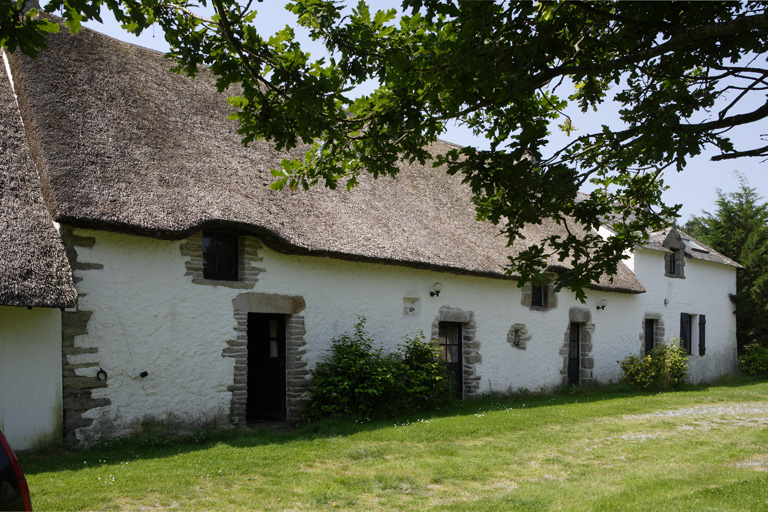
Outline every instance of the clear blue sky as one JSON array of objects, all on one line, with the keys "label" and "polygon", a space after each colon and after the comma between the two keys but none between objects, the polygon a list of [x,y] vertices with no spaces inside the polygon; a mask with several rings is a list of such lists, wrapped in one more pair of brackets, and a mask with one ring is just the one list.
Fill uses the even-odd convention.
[{"label": "clear blue sky", "polygon": [[[750,186],[756,189],[761,196],[768,199],[768,162],[763,162],[758,158],[749,158],[720,162],[709,161],[710,154],[704,154],[690,160],[683,172],[669,171],[664,176],[665,183],[670,187],[663,197],[668,204],[682,204],[680,223],[682,224],[692,216],[700,214],[702,210],[715,211],[716,188],[729,192],[737,191],[739,184],[734,171],[738,170],[748,179]],[[105,24],[87,23],[88,27],[122,40],[161,51],[166,51],[168,47],[159,28],[148,30],[138,38],[123,31],[115,21],[104,16]],[[264,34],[269,34],[286,25],[294,23],[293,15],[282,8],[284,1],[276,0],[255,4],[259,12],[255,24],[262,29]],[[485,146],[485,141],[474,137],[468,130],[454,128],[444,135],[444,139],[457,144]],[[755,139],[755,134],[768,133],[768,123],[758,124],[732,131],[732,137],[738,149],[740,139],[745,138]],[[587,119],[573,118],[577,128],[581,127],[583,133],[605,122],[600,116],[606,115],[603,111],[591,114]],[[322,47],[316,43],[310,42],[306,46],[312,54],[322,55]],[[388,0],[384,2],[372,2],[375,7],[386,4],[398,4]],[[297,30],[297,36],[302,37],[301,31]]]}]

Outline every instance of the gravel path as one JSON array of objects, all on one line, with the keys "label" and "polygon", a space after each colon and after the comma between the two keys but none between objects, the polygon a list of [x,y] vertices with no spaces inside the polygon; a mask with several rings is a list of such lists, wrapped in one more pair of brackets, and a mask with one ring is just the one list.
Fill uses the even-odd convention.
[{"label": "gravel path", "polygon": [[[684,418],[689,420],[687,424],[677,428],[684,429],[708,430],[714,428],[730,426],[759,427],[768,425],[768,403],[727,403],[725,404],[715,404],[663,411],[654,413],[635,415],[625,415],[623,419],[631,421],[638,421],[669,418]],[[651,434],[651,439],[659,434]]]},{"label": "gravel path", "polygon": [[632,416],[624,416],[628,419],[642,419],[668,417],[699,417],[726,416],[758,416],[758,419],[768,422],[768,403],[741,403],[737,404],[707,405],[693,407]]}]

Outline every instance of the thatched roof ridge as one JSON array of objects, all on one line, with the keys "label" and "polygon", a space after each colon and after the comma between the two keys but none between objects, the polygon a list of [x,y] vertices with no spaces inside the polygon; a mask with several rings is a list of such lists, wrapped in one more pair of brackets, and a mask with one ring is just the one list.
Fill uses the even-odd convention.
[{"label": "thatched roof ridge", "polygon": [[[350,192],[317,187],[307,191],[274,191],[269,188],[272,178],[269,169],[277,166],[285,154],[260,141],[243,149],[235,122],[225,119],[231,110],[225,96],[216,92],[213,75],[204,69],[194,80],[167,72],[173,64],[155,51],[124,43],[84,28],[75,37],[64,31],[49,38],[48,49],[37,60],[14,56],[13,65],[23,118],[35,132],[33,155],[43,172],[44,191],[55,220],[76,226],[101,228],[165,238],[182,238],[204,226],[219,225],[258,235],[280,250],[504,278],[509,256],[521,250],[527,241],[535,241],[563,228],[550,221],[526,228],[526,241],[517,241],[511,249],[493,224],[476,221],[471,192],[459,179],[429,165],[404,164],[398,179],[362,177],[360,185]],[[629,293],[642,293],[645,289],[624,265],[612,281],[606,278],[596,288]],[[438,153],[454,146],[438,141],[430,149]],[[563,264],[553,259],[550,269],[559,270]],[[298,148],[291,153],[301,155],[306,148]]]},{"label": "thatched roof ridge", "polygon": [[39,177],[30,157],[20,115],[2,57],[0,59],[0,305],[36,307],[70,307],[76,303],[76,293],[64,247],[42,198]]}]

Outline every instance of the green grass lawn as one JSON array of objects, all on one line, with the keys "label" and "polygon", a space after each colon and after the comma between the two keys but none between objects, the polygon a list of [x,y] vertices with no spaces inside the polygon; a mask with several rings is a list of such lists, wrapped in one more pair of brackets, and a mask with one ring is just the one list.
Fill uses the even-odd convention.
[{"label": "green grass lawn", "polygon": [[266,428],[243,431],[215,432],[203,444],[152,444],[149,436],[86,451],[23,454],[21,459],[32,492],[33,506],[39,510],[453,510],[505,510],[768,511],[768,382],[748,381],[728,385],[690,388],[683,391],[657,394],[632,394],[618,391],[572,392],[551,396],[494,397],[477,400],[432,413],[375,422],[319,422],[287,433]]}]

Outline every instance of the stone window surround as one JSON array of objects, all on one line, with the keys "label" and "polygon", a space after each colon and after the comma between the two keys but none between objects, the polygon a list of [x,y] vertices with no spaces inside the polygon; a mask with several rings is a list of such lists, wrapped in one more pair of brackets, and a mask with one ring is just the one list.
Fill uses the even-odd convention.
[{"label": "stone window surround", "polygon": [[664,344],[665,329],[662,315],[658,313],[646,313],[643,319],[639,338],[641,347],[640,352],[645,353],[645,336],[646,320],[655,320],[654,343],[654,347],[656,347]]},{"label": "stone window surround", "polygon": [[[685,274],[684,270],[685,264],[685,245],[678,232],[672,229],[664,241],[663,246],[671,252],[664,253],[665,277],[685,279]],[[676,267],[674,273],[670,272],[670,265],[673,260]]]},{"label": "stone window surround", "polygon": [[258,256],[258,250],[262,247],[257,239],[252,236],[238,236],[238,281],[206,279],[203,273],[203,262],[202,247],[203,235],[202,230],[195,233],[181,243],[180,250],[183,256],[187,257],[185,263],[186,271],[185,276],[191,276],[194,284],[221,286],[234,289],[253,289],[258,279],[259,274],[265,270],[257,265],[263,259]]},{"label": "stone window surround", "polygon": [[437,340],[439,336],[439,322],[454,322],[462,324],[462,350],[463,372],[463,383],[462,398],[478,394],[480,387],[480,377],[475,366],[483,361],[480,352],[480,342],[476,340],[476,328],[473,312],[447,306],[442,306],[439,310],[437,316],[432,325],[431,340]]},{"label": "stone window surround", "polygon": [[594,360],[592,342],[592,335],[596,326],[591,321],[591,312],[589,309],[580,307],[571,307],[569,310],[569,319],[567,327],[564,334],[564,342],[560,350],[560,354],[563,359],[563,365],[560,371],[562,379],[563,386],[569,386],[568,375],[568,366],[570,335],[570,328],[573,323],[579,324],[580,343],[579,350],[580,361],[579,368],[579,381],[580,385],[587,384],[593,381]]},{"label": "stone window surround", "polygon": [[515,323],[511,327],[507,335],[507,342],[514,348],[522,350],[526,349],[527,342],[530,341],[531,337],[528,333],[525,324]]},{"label": "stone window surround", "polygon": [[536,306],[532,305],[532,300],[533,296],[532,289],[532,283],[528,282],[522,287],[521,302],[522,305],[534,311],[548,311],[557,308],[557,295],[554,289],[554,279],[555,275],[552,273],[545,273],[546,282],[542,283],[542,296],[543,306]]}]

